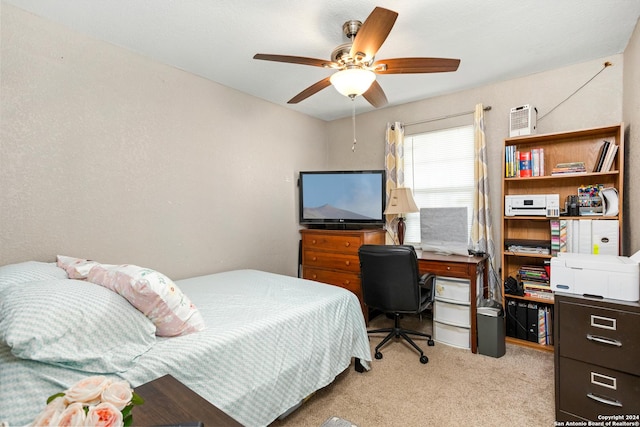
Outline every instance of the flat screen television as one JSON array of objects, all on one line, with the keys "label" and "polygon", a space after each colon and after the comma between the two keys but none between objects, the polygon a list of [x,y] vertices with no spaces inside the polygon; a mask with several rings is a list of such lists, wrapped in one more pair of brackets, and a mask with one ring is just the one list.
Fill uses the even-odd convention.
[{"label": "flat screen television", "polygon": [[385,221],[384,212],[386,204],[386,197],[385,184],[386,176],[384,170],[359,170],[357,171],[306,171],[300,172],[299,181],[299,222],[310,227],[325,228],[340,228],[350,226],[382,226]]}]

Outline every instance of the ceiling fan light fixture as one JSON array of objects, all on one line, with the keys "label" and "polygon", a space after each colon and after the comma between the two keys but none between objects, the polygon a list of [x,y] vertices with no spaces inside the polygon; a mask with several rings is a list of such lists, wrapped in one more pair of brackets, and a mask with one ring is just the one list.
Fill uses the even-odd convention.
[{"label": "ceiling fan light fixture", "polygon": [[350,68],[334,73],[330,78],[331,83],[336,89],[340,93],[345,96],[352,97],[361,95],[367,91],[376,78],[375,73],[369,70],[358,68]]}]

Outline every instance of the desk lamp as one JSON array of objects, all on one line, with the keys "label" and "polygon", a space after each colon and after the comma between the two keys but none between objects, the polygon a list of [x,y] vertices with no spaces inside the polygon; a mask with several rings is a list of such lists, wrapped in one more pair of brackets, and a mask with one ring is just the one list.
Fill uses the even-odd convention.
[{"label": "desk lamp", "polygon": [[394,214],[398,215],[398,220],[397,231],[399,244],[402,245],[404,241],[405,227],[404,219],[402,215],[405,213],[418,212],[419,210],[413,198],[411,188],[402,187],[391,190],[388,204],[385,210],[384,214]]}]

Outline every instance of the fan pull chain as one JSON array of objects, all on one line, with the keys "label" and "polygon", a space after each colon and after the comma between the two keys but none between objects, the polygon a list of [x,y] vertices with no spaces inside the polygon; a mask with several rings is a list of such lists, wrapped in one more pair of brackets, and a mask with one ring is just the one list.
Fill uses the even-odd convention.
[{"label": "fan pull chain", "polygon": [[356,134],[355,113],[355,97],[351,97],[352,103],[352,117],[353,137],[352,152],[355,152],[357,140],[356,139]]}]

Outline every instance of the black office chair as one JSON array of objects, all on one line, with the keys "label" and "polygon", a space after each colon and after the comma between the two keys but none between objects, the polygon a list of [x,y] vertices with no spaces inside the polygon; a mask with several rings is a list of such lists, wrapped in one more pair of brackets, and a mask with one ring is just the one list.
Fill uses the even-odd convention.
[{"label": "black office chair", "polygon": [[386,332],[390,333],[375,347],[375,359],[382,359],[382,353],[378,350],[393,337],[402,337],[420,353],[420,362],[424,364],[428,363],[428,358],[416,343],[408,335],[426,337],[429,347],[434,345],[431,335],[417,331],[400,328],[399,321],[403,314],[420,314],[432,305],[434,296],[433,284],[434,276],[427,273],[420,278],[416,253],[413,247],[408,245],[362,245],[359,250],[362,289],[364,303],[369,307],[394,316],[394,327],[369,330],[369,334]]}]

